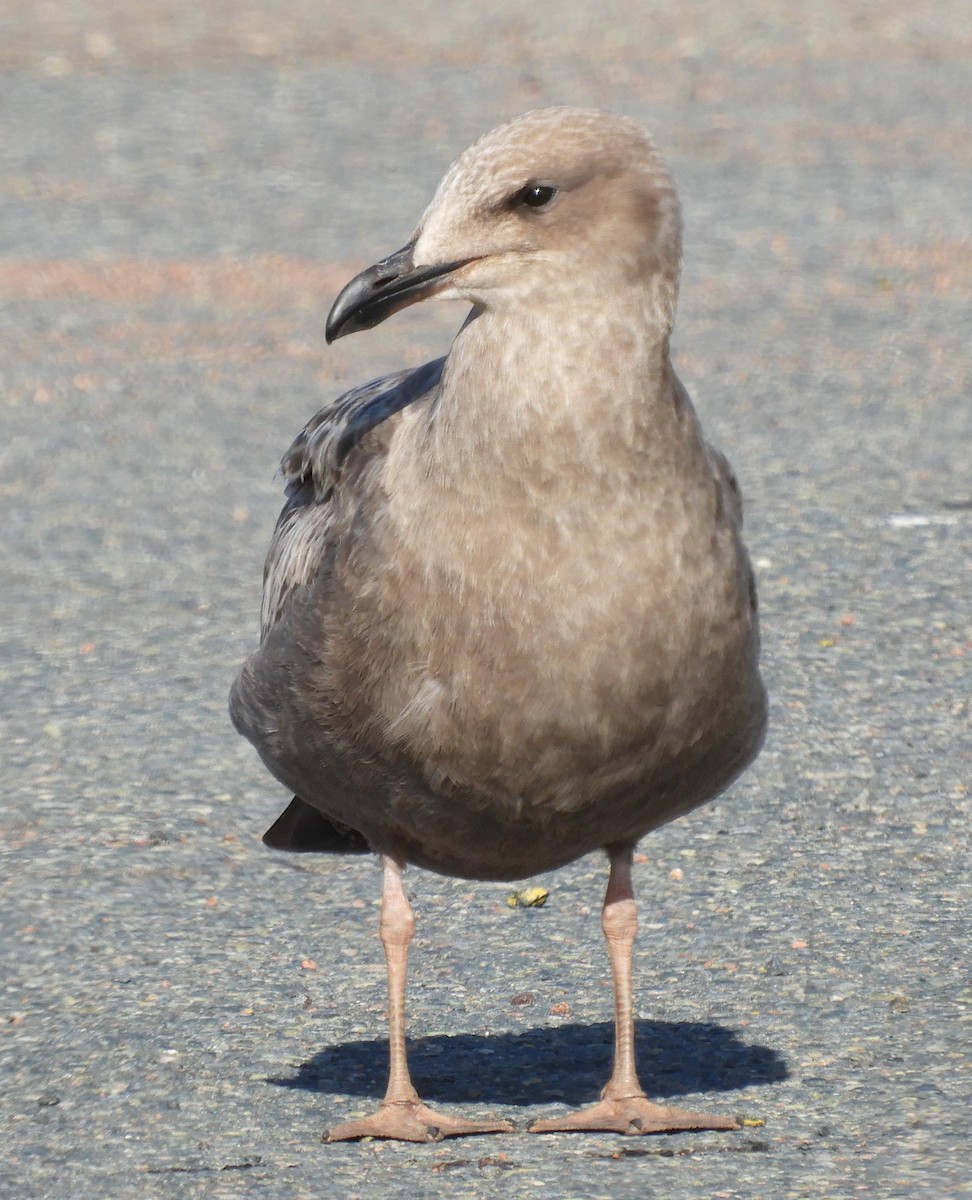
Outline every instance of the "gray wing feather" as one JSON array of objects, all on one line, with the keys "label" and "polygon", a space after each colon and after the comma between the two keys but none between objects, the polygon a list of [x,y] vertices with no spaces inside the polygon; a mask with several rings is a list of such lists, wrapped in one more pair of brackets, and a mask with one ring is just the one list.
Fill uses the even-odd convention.
[{"label": "gray wing feather", "polygon": [[724,509],[729,513],[737,530],[741,530],[743,525],[743,498],[737,478],[728,460],[722,452],[711,446],[706,446],[713,465],[717,483],[721,490]]},{"label": "gray wing feather", "polygon": [[276,524],[265,563],[261,612],[261,641],[278,621],[294,591],[312,581],[326,553],[332,510],[330,503],[316,500],[312,483],[288,486],[288,498]]},{"label": "gray wing feather", "polygon": [[265,564],[261,625],[262,639],[279,620],[295,590],[312,582],[326,559],[334,513],[332,495],[339,484],[346,461],[376,427],[407,406],[426,397],[440,383],[444,357],[416,369],[394,373],[347,392],[330,405],[319,411],[298,435],[282,459],[281,472],[286,483],[286,500],[275,527]]}]

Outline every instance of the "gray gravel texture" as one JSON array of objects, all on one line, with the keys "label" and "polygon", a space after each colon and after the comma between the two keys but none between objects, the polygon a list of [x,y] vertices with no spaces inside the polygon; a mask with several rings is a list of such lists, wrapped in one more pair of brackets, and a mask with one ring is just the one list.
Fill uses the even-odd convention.
[{"label": "gray gravel texture", "polygon": [[[54,6],[15,0],[0,10],[0,497],[2,988],[0,1196],[22,1198],[220,1197],[907,1197],[972,1195],[969,938],[972,415],[969,390],[970,39],[961,6],[949,3],[689,4],[453,4],[448,17],[421,0],[384,4],[66,0]],[[255,643],[261,561],[279,500],[275,461],[306,418],[347,384],[442,351],[462,312],[429,305],[327,350],[322,319],[349,273],[403,242],[450,157],[497,120],[547,101],[599,104],[650,124],[674,165],[686,211],[686,262],[675,355],[712,438],[729,452],[747,492],[749,539],[760,577],[773,726],[763,757],[728,796],[648,838],[636,872],[643,924],[636,959],[642,1072],[653,1095],[743,1116],[741,1132],[632,1139],[604,1135],[502,1136],[429,1145],[317,1143],[323,1126],[365,1110],[384,1086],[383,989],[374,862],[275,857],[258,840],[286,799],[227,723],[224,697],[235,666]],[[605,864],[595,856],[538,881],[552,893],[544,909],[509,909],[506,887],[408,874],[419,921],[409,995],[414,1075],[430,1102],[527,1120],[593,1099],[609,1065],[610,993],[598,919]]]}]

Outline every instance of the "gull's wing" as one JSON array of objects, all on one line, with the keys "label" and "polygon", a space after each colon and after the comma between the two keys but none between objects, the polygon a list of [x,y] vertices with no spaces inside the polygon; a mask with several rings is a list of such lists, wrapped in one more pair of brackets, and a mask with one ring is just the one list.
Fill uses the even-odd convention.
[{"label": "gull's wing", "polygon": [[[286,499],[275,528],[264,569],[261,629],[263,638],[281,616],[295,590],[311,582],[327,561],[334,514],[334,492],[362,478],[360,468],[369,460],[386,453],[391,431],[387,420],[408,406],[428,396],[439,384],[445,358],[440,358],[415,369],[391,374],[349,391],[316,414],[297,436],[280,463],[286,486]],[[352,459],[357,469],[349,470]]]}]

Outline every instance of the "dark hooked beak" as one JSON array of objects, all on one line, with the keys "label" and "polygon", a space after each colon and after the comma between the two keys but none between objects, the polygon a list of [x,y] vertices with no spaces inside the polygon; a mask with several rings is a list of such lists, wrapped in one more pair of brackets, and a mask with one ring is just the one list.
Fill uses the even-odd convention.
[{"label": "dark hooked beak", "polygon": [[396,312],[433,294],[443,279],[473,259],[468,259],[414,268],[412,258],[415,243],[410,243],[359,274],[346,285],[335,300],[326,321],[326,339],[328,343],[348,334],[373,328]]}]

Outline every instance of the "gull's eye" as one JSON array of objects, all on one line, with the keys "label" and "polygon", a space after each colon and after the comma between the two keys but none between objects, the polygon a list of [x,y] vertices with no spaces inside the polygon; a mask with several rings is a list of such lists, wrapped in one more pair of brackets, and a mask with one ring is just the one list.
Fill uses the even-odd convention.
[{"label": "gull's eye", "polygon": [[541,208],[549,204],[557,193],[557,189],[550,185],[535,183],[531,183],[517,193],[514,198],[514,203],[517,207],[521,205],[536,209]]}]

